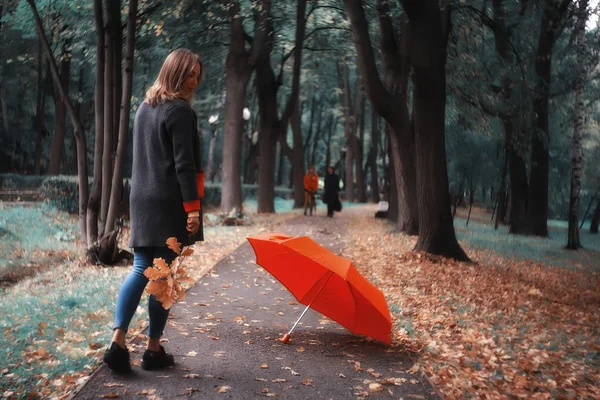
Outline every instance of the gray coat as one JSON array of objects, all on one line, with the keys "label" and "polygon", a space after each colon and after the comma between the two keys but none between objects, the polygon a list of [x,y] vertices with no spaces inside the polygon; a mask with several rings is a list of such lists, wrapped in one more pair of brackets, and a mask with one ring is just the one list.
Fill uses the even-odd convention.
[{"label": "gray coat", "polygon": [[184,245],[192,244],[196,239],[203,240],[202,225],[195,237],[190,237],[186,229],[187,215],[183,206],[184,201],[198,200],[198,191],[196,183],[196,173],[201,171],[201,148],[196,126],[197,122],[195,113],[187,101],[178,99],[160,105],[152,106],[145,103],[141,104],[136,114],[133,131],[133,157],[130,202],[131,234],[130,247],[157,246],[163,247],[168,238],[174,236]]}]

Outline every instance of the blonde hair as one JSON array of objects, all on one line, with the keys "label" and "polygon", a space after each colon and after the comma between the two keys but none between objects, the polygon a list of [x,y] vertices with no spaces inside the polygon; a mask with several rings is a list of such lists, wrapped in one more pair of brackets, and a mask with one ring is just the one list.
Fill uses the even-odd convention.
[{"label": "blonde hair", "polygon": [[170,53],[165,60],[161,68],[157,78],[153,84],[146,92],[144,102],[151,105],[162,104],[175,98],[181,97],[181,87],[188,74],[191,72],[196,64],[200,64],[200,78],[202,77],[203,67],[200,56],[184,48],[180,48]]}]

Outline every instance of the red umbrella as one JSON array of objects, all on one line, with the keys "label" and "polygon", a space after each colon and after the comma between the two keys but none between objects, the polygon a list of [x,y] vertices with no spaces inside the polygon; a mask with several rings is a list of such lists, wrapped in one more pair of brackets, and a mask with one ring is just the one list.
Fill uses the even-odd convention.
[{"label": "red umbrella", "polygon": [[266,233],[248,238],[256,254],[257,263],[268,271],[286,287],[301,304],[308,305],[298,320],[281,341],[288,342],[291,333],[309,307],[336,321],[353,333],[366,335],[390,345],[391,318],[384,295],[355,269],[353,264],[348,260],[335,254],[306,236],[294,237],[280,233]]}]

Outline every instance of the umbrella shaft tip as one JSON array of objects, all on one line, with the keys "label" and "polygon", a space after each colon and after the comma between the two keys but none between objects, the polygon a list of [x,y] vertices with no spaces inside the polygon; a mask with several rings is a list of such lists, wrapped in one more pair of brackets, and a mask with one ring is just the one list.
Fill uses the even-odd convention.
[{"label": "umbrella shaft tip", "polygon": [[283,338],[280,338],[279,341],[283,343],[288,343],[291,337],[292,336],[288,333],[286,333]]}]

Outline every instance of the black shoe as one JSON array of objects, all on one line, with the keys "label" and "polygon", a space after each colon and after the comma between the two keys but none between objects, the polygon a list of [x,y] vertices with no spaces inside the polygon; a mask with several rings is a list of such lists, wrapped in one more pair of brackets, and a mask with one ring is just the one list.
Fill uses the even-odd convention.
[{"label": "black shoe", "polygon": [[146,370],[150,370],[159,369],[174,365],[174,358],[172,354],[167,353],[161,344],[159,352],[148,350],[144,352],[142,360],[142,369]]},{"label": "black shoe", "polygon": [[130,357],[129,353],[127,349],[122,347],[116,343],[112,342],[110,347],[103,356],[103,360],[112,371],[119,373],[127,373],[131,372]]}]

